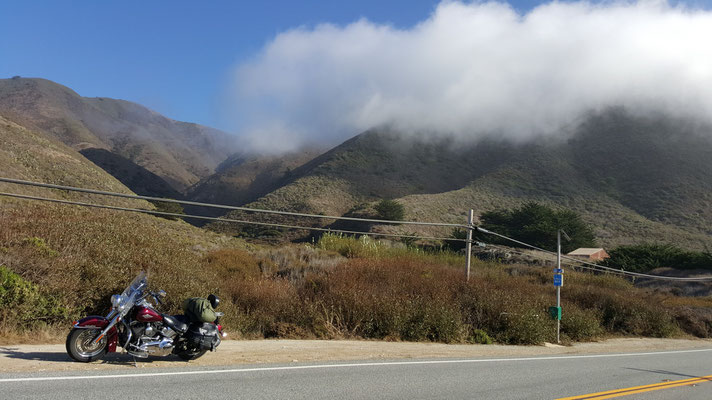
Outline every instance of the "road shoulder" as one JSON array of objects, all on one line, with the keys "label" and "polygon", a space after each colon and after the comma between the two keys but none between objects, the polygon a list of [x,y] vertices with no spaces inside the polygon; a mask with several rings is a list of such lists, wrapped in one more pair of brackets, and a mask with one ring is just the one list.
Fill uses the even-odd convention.
[{"label": "road shoulder", "polygon": [[135,367],[132,357],[125,354],[109,354],[104,361],[86,364],[74,362],[66,354],[64,345],[12,345],[0,346],[0,373],[52,372],[59,371],[104,371],[143,368],[173,368],[203,366],[220,366],[304,362],[418,359],[511,357],[644,352],[711,348],[712,340],[619,338],[589,343],[580,343],[570,346],[543,345],[539,346],[469,345],[452,345],[436,343],[424,343],[336,340],[280,340],[224,341],[216,352],[207,354],[198,360],[185,362],[175,357],[154,357],[137,361]]}]

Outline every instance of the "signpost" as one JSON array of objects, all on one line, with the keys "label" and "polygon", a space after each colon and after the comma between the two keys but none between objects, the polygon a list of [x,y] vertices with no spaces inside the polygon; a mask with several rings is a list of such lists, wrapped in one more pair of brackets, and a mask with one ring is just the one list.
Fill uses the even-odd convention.
[{"label": "signpost", "polygon": [[554,285],[555,287],[559,287],[563,286],[563,275],[560,273],[556,273],[554,276]]}]

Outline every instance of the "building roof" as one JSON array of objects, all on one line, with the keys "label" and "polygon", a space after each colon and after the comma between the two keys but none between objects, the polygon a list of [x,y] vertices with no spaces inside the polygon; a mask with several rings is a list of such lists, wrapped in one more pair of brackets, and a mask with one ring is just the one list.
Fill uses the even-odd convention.
[{"label": "building roof", "polygon": [[602,248],[579,248],[567,254],[567,255],[576,256],[589,256],[601,251],[606,251]]}]

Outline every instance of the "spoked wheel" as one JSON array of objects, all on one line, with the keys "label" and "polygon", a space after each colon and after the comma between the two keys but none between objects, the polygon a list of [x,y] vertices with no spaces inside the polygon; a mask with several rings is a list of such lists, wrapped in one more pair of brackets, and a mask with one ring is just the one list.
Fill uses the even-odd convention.
[{"label": "spoked wheel", "polygon": [[208,350],[185,350],[177,353],[178,357],[182,359],[187,361],[194,360],[204,355],[207,351]]},{"label": "spoked wheel", "polygon": [[70,332],[67,338],[66,345],[67,353],[75,360],[81,362],[89,362],[101,359],[105,354],[107,350],[107,339],[105,335],[98,343],[93,343],[102,331],[99,329],[85,329],[73,328]]}]

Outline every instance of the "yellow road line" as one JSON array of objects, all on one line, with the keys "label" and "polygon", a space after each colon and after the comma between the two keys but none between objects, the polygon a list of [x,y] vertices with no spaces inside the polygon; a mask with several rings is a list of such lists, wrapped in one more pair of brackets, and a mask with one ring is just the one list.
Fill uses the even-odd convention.
[{"label": "yellow road line", "polygon": [[558,400],[576,400],[591,399],[600,400],[640,393],[683,386],[690,385],[712,381],[712,375],[698,377],[689,379],[674,381],[660,383],[633,387],[613,390],[595,393],[557,399]]}]

